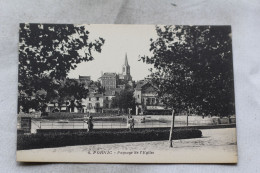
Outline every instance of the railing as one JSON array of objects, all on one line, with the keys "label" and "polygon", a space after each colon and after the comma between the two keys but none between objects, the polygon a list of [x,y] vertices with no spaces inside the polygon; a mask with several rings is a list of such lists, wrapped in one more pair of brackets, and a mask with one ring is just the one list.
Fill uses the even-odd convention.
[{"label": "railing", "polygon": [[[89,128],[87,122],[81,121],[45,121],[41,120],[37,121],[33,120],[32,124],[34,127],[34,129],[85,129]],[[127,128],[127,123],[122,121],[123,122],[117,122],[97,121],[93,121],[94,129],[110,129],[123,128]],[[137,128],[149,128],[166,127],[170,127],[172,122],[168,121],[148,121],[144,122],[136,121],[134,127]],[[188,126],[199,126],[208,125],[212,125],[214,124],[209,124],[209,121],[203,120],[201,121],[192,121],[188,123]],[[177,127],[183,126],[187,126],[187,122],[183,121],[175,121],[174,125]]]}]

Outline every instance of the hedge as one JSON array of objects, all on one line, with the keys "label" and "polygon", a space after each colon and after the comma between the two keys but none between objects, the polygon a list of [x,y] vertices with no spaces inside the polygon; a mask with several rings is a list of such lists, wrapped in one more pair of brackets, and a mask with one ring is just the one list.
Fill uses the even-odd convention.
[{"label": "hedge", "polygon": [[[79,113],[63,112],[56,112],[52,113],[48,113],[48,115],[40,117],[43,119],[70,119],[79,118],[83,118],[89,114],[87,113]],[[90,114],[92,117],[101,118],[108,116],[111,117],[115,117],[115,119],[118,115],[107,113],[90,113]]]},{"label": "hedge", "polygon": [[[112,133],[108,131],[100,131],[73,133],[62,133],[32,134],[28,135],[24,134],[17,134],[17,150],[31,149],[42,148],[59,147],[66,146],[83,145],[94,144],[120,143],[125,142],[134,142],[149,141],[153,141],[168,140],[169,136],[169,130],[153,130],[148,129],[140,131],[126,131],[114,132]],[[197,129],[174,129],[173,135],[173,139],[179,139],[198,138],[202,136],[202,132]]]},{"label": "hedge", "polygon": [[80,118],[84,118],[84,116],[88,114],[84,113],[78,113],[62,112],[57,112],[53,113],[48,113],[48,115],[46,116],[42,116],[43,119],[69,119]]}]

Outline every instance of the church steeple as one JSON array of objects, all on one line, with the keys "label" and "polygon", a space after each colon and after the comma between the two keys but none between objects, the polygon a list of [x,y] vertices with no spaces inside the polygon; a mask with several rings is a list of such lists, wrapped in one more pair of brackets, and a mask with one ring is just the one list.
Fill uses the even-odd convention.
[{"label": "church steeple", "polygon": [[130,66],[128,65],[127,52],[125,55],[125,61],[124,65],[126,66]]},{"label": "church steeple", "polygon": [[130,74],[130,67],[128,63],[127,54],[126,52],[125,56],[125,60],[123,65],[122,66],[122,74],[124,77],[123,78],[128,81],[132,80],[132,78]]},{"label": "church steeple", "polygon": [[132,78],[130,74],[130,65],[128,63],[127,55],[125,52],[125,61],[123,65],[122,66],[122,75],[121,73],[119,78],[122,79],[126,80],[127,81],[132,81]]}]

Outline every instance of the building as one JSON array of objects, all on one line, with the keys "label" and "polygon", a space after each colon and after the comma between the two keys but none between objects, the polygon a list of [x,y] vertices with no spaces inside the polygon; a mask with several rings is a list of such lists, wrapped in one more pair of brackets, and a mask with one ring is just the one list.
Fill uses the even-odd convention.
[{"label": "building", "polygon": [[125,56],[125,61],[123,65],[122,66],[122,74],[119,74],[119,79],[127,81],[132,81],[132,78],[130,74],[130,67],[128,63],[127,54]]},{"label": "building", "polygon": [[112,101],[115,96],[120,93],[123,89],[119,88],[113,88],[115,89],[107,90],[105,91],[103,99],[104,103],[103,102],[104,108],[105,109],[111,109],[112,107]]},{"label": "building", "polygon": [[91,76],[80,76],[79,74],[79,80],[82,82],[90,82],[91,80]]},{"label": "building", "polygon": [[165,107],[158,97],[158,89],[157,87],[152,85],[148,80],[140,80],[142,81],[138,81],[134,90],[134,97],[137,105],[136,106],[136,115],[143,114],[151,114],[149,115],[156,114],[168,114],[169,110],[165,109]]},{"label": "building", "polygon": [[81,105],[83,106],[83,110],[82,108],[80,103],[78,102],[80,101],[74,100],[75,101],[70,100],[64,101],[64,103],[60,105],[59,105],[57,101],[53,100],[55,101],[46,104],[46,108],[45,111],[48,112],[71,112],[75,113],[84,112],[84,105]]},{"label": "building", "polygon": [[100,78],[101,82],[101,86],[105,88],[107,90],[113,89],[115,88],[119,88],[123,89],[125,88],[125,84],[130,83],[131,85],[132,78],[130,72],[130,65],[128,64],[127,53],[125,56],[125,60],[123,65],[122,66],[122,73],[120,74],[115,73],[111,73],[107,72],[103,74],[102,75]]},{"label": "building", "polygon": [[101,86],[105,88],[107,90],[112,89],[117,87],[118,77],[116,73],[105,73],[101,76],[100,80],[101,78]]},{"label": "building", "polygon": [[102,112],[103,108],[103,94],[93,93],[91,93],[86,99],[82,99],[82,105],[84,105],[84,112],[88,112],[93,113]]},{"label": "building", "polygon": [[[102,112],[106,110],[112,109],[112,99],[129,85],[131,88],[133,85],[132,78],[130,72],[130,65],[128,64],[127,53],[125,56],[124,63],[122,66],[122,73],[118,74],[109,72],[101,73],[101,77],[99,78],[101,82],[101,87],[92,82],[90,76],[79,76],[79,81],[83,82],[88,83],[87,87],[89,90],[89,94],[87,98],[86,99],[82,99],[82,104],[84,108],[84,112],[89,112],[93,113],[98,112]],[[100,89],[101,91],[98,90]]]},{"label": "building", "polygon": [[79,74],[79,81],[82,83],[84,83],[88,86],[91,82],[91,76],[80,76]]}]

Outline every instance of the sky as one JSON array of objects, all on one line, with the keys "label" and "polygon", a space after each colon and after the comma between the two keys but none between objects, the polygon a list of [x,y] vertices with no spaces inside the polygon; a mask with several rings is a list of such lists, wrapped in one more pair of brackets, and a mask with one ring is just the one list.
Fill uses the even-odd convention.
[{"label": "sky", "polygon": [[84,76],[91,76],[91,80],[96,80],[101,77],[101,73],[110,72],[122,73],[122,66],[124,63],[125,58],[125,54],[127,54],[128,60],[130,67],[130,73],[134,81],[145,79],[144,78],[151,73],[147,70],[153,66],[146,64],[141,61],[138,61],[139,57],[145,55],[150,56],[151,52],[149,51],[150,47],[150,40],[151,38],[155,39],[157,36],[154,25],[84,25],[90,33],[89,35],[90,41],[101,37],[105,39],[105,43],[102,47],[101,53],[93,52],[94,60],[78,64],[76,69],[69,72],[68,77],[71,78],[78,78],[79,75]]}]

